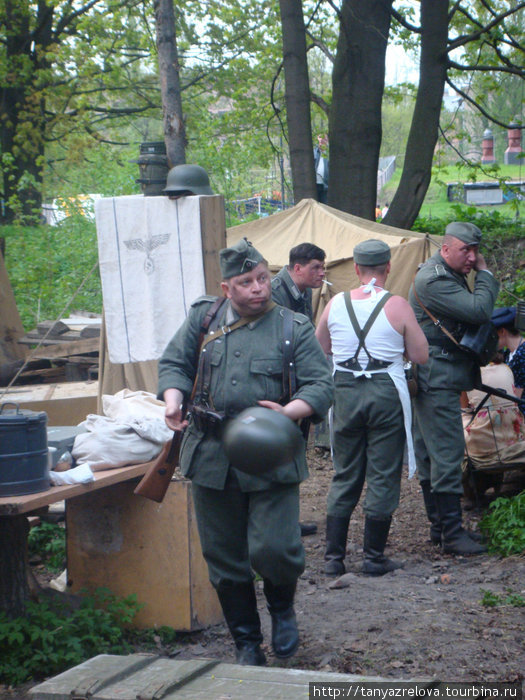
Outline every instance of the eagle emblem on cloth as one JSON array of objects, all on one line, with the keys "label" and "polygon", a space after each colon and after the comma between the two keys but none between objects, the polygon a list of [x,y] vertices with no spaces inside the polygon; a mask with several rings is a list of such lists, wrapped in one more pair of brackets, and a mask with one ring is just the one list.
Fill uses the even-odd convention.
[{"label": "eagle emblem on cloth", "polygon": [[136,250],[144,252],[146,256],[144,267],[146,274],[151,275],[154,271],[155,268],[154,261],[151,254],[155,249],[167,243],[170,237],[169,233],[150,236],[144,240],[139,238],[135,239],[125,240],[124,243],[128,250]]}]

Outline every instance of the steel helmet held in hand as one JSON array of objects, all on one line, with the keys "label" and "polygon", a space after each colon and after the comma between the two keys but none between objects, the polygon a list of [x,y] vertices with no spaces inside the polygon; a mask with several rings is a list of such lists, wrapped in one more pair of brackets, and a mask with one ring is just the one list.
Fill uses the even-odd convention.
[{"label": "steel helmet held in hand", "polygon": [[285,415],[271,409],[260,406],[254,406],[243,411],[235,418],[228,422],[224,430],[223,441],[224,450],[233,467],[248,474],[261,475],[278,467],[291,463],[299,450],[304,449],[303,437],[297,424]]}]

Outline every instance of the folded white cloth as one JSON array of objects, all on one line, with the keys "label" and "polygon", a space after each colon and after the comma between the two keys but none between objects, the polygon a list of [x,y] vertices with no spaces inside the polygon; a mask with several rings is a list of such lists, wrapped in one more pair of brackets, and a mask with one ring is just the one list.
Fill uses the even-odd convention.
[{"label": "folded white cloth", "polygon": [[185,319],[192,301],[206,292],[202,254],[199,196],[185,197],[175,200],[163,196],[149,197],[136,195],[101,199],[95,201],[95,212],[109,360],[115,364],[159,359],[175,331]]},{"label": "folded white cloth", "polygon": [[88,483],[94,481],[94,476],[89,464],[83,463],[74,468],[64,472],[58,472],[50,471],[50,480],[53,485],[59,485],[83,483]]}]

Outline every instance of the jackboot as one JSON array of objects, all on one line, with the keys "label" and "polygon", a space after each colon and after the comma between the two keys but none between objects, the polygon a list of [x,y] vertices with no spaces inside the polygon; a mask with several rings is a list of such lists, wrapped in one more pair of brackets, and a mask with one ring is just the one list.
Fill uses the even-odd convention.
[{"label": "jackboot", "polygon": [[293,655],[297,650],[299,643],[299,636],[293,604],[296,586],[296,583],[284,585],[275,586],[268,580],[264,578],[264,591],[267,601],[272,623],[272,645],[275,655],[279,658],[287,658]]},{"label": "jackboot", "polygon": [[328,576],[339,576],[345,573],[344,557],[345,559],[347,538],[350,516],[346,517],[338,517],[328,515],[326,521],[326,533],[325,568],[324,573]]},{"label": "jackboot", "polygon": [[387,541],[391,523],[391,517],[381,518],[366,516],[365,520],[364,537],[364,544],[363,548],[364,556],[362,571],[365,575],[380,576],[399,568],[403,568],[403,563],[398,561],[389,559],[384,555],[384,551]]},{"label": "jackboot", "polygon": [[263,640],[253,581],[243,583],[227,582],[216,588],[219,599],[226,622],[236,646],[236,660],[238,664],[262,666],[266,664],[266,658],[260,646]]},{"label": "jackboot", "polygon": [[442,527],[433,493],[432,494],[430,480],[422,480],[420,483],[423,495],[425,507],[430,525],[430,540],[433,544],[437,545],[441,544]]},{"label": "jackboot", "polygon": [[462,525],[462,515],[460,498],[460,494],[436,492],[434,496],[436,503],[442,526],[442,547],[444,553],[463,555],[473,555],[485,553],[487,551],[486,547],[474,539],[471,533],[464,529]]}]

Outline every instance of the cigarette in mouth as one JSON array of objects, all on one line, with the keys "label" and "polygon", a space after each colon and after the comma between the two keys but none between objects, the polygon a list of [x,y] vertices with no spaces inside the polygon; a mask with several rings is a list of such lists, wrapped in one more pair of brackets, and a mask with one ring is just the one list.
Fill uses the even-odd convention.
[{"label": "cigarette in mouth", "polygon": [[330,286],[334,286],[332,285],[334,284],[326,280],[323,280],[324,283]]}]

